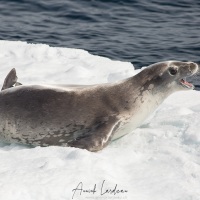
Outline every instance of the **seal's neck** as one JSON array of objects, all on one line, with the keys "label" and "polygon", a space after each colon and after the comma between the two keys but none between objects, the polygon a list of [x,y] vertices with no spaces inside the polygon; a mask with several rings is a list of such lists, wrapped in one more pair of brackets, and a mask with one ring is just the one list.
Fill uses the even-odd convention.
[{"label": "seal's neck", "polygon": [[166,98],[174,92],[175,92],[173,89],[159,85],[156,83],[154,84],[155,75],[152,75],[152,74],[149,70],[145,69],[145,71],[143,71],[134,76],[129,78],[124,81],[124,89],[126,92],[126,99],[127,99],[129,103],[128,108],[134,113],[137,108],[135,107],[141,104],[146,105],[141,107],[146,107],[148,111],[151,112],[157,108]]}]

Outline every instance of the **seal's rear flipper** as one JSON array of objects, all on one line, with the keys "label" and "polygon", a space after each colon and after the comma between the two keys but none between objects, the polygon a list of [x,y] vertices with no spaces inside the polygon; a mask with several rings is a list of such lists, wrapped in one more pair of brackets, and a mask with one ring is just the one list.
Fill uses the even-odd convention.
[{"label": "seal's rear flipper", "polygon": [[15,68],[13,68],[8,74],[5,79],[4,82],[3,86],[1,90],[5,90],[6,89],[15,86],[13,85],[17,83],[17,81],[18,78],[17,77]]}]

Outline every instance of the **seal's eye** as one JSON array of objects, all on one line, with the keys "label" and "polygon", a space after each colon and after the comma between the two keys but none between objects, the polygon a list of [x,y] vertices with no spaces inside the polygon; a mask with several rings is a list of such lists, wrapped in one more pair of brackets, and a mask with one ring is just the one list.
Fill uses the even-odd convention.
[{"label": "seal's eye", "polygon": [[169,71],[170,75],[174,75],[173,76],[177,74],[178,70],[175,68],[169,68]]}]

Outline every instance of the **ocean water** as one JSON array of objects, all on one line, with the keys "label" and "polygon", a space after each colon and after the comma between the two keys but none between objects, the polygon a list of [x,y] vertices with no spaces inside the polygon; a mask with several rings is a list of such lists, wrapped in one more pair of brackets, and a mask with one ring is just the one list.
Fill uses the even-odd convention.
[{"label": "ocean water", "polygon": [[[41,0],[37,1],[33,0],[0,0],[0,40],[15,40],[26,41],[32,43],[45,43],[51,46],[85,49],[91,53],[117,60],[132,62],[136,68],[139,68],[157,62],[165,60],[171,60],[192,61],[199,62],[200,42],[200,0],[178,0],[174,1],[150,0],[80,0],[73,1],[67,0]],[[195,84],[198,85],[198,78],[195,78]]]}]

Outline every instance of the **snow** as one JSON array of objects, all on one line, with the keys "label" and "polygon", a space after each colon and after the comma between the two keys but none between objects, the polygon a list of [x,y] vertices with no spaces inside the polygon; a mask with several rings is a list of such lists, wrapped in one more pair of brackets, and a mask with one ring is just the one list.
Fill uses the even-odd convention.
[{"label": "snow", "polygon": [[[200,200],[200,125],[199,121],[200,117],[200,92],[194,91],[187,92],[178,92],[172,95],[153,113],[151,117],[144,122],[143,125],[124,137],[111,143],[108,147],[101,151],[96,153],[92,153],[81,149],[62,147],[41,147],[31,148],[27,146],[11,144],[6,144],[0,143],[0,199],[9,200],[68,200],[75,199],[79,200],[86,199],[117,199],[140,200]],[[24,84],[55,83],[86,84],[90,84],[116,81],[136,74],[140,70],[135,70],[131,63],[110,60],[110,59],[92,55],[83,50],[64,48],[54,48],[47,45],[39,44],[29,44],[22,42],[0,41],[0,79],[2,84],[5,77],[11,68],[15,67],[20,81]],[[82,182],[84,190],[92,190],[96,183],[96,191],[95,194],[83,192],[80,196],[80,191],[73,192],[80,182]],[[119,190],[127,190],[128,192],[113,194],[101,194],[107,189],[114,189],[116,184]],[[101,192],[102,183],[105,181]]]}]

